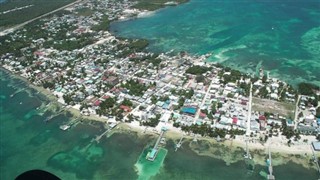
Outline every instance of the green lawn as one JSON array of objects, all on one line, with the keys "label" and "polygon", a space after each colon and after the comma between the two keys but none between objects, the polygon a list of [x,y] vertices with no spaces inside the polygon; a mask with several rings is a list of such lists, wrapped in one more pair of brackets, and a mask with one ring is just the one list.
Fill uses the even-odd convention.
[{"label": "green lawn", "polygon": [[29,5],[33,5],[34,6],[25,9],[19,10],[5,14],[0,14],[0,29],[6,27],[12,26],[26,21],[51,11],[68,4],[75,1],[76,0],[8,0],[8,1],[0,5],[0,12],[6,11],[12,9],[16,7],[21,7]]}]

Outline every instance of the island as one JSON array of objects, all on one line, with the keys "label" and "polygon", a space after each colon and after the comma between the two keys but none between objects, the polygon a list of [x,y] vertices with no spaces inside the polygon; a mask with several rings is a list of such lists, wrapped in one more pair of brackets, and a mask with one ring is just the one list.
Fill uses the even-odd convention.
[{"label": "island", "polygon": [[[272,77],[261,68],[259,74],[249,74],[235,70],[217,63],[210,63],[206,61],[210,54],[200,55],[193,55],[186,52],[173,53],[169,52],[156,54],[145,50],[149,42],[143,39],[127,39],[115,36],[109,30],[109,24],[113,21],[135,18],[144,13],[161,8],[187,2],[161,0],[147,1],[143,0],[131,1],[123,0],[119,1],[115,0],[105,1],[83,0],[17,28],[11,32],[0,37],[0,63],[3,68],[26,79],[33,85],[44,88],[47,93],[53,95],[55,100],[65,107],[72,109],[72,112],[80,116],[95,117],[94,120],[110,124],[124,124],[133,130],[142,132],[162,133],[165,126],[167,137],[171,136],[181,141],[176,145],[179,149],[182,138],[188,138],[195,141],[203,139],[210,140],[214,139],[219,143],[232,143],[245,149],[247,153],[246,159],[250,157],[248,149],[262,149],[268,151],[285,153],[314,155],[310,152],[310,145],[316,152],[320,138],[320,89],[317,85],[306,83],[292,85]],[[147,155],[153,162],[156,157],[157,146]],[[67,130],[70,125],[62,125],[60,129]],[[155,145],[162,142],[160,137]]]}]

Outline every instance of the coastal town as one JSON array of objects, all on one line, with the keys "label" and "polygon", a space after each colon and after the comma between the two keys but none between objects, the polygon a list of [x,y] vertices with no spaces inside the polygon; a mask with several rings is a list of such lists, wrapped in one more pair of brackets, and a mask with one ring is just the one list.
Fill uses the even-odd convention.
[{"label": "coastal town", "polygon": [[[0,38],[0,64],[4,68],[27,79],[36,86],[41,86],[50,91],[62,105],[78,110],[84,116],[96,116],[107,124],[126,123],[135,127],[160,133],[163,127],[194,138],[203,137],[215,138],[219,141],[226,139],[237,139],[265,144],[276,141],[289,146],[297,144],[310,144],[312,140],[320,140],[320,91],[319,87],[305,83],[293,86],[273,77],[262,67],[258,68],[256,74],[248,74],[216,63],[206,62],[207,58],[216,54],[193,55],[183,51],[179,52],[171,51],[159,54],[145,51],[149,41],[138,39],[126,39],[118,37],[108,30],[110,22],[118,20],[126,20],[132,18],[142,18],[153,13],[138,6],[138,2],[126,0],[119,1],[115,0],[101,1],[86,0],[53,14],[31,23],[5,36]],[[165,4],[166,6],[179,4],[172,1]],[[315,150],[320,150],[319,146],[314,146]],[[64,130],[69,128],[64,125]]]}]

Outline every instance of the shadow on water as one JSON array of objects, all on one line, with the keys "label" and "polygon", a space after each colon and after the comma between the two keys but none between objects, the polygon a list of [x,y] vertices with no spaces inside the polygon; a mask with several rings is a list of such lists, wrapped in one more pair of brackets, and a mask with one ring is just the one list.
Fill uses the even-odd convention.
[{"label": "shadow on water", "polygon": [[71,150],[59,152],[50,157],[47,163],[54,168],[59,169],[65,172],[70,172],[75,173],[77,178],[82,179],[92,179],[96,170],[99,168],[101,161],[100,159],[103,157],[103,153],[104,153],[103,149],[95,144],[92,144],[89,148],[77,146],[71,149]]}]

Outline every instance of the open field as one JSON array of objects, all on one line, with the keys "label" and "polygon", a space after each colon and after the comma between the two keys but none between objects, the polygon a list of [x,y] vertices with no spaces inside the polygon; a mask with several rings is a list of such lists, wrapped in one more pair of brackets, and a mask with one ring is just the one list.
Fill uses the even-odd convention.
[{"label": "open field", "polygon": [[255,111],[268,112],[285,116],[294,117],[295,104],[294,103],[280,102],[272,100],[266,99],[261,99],[253,97],[253,103],[252,110]]},{"label": "open field", "polygon": [[[0,5],[0,30],[4,28],[19,24],[28,20],[29,20],[46,13],[63,6],[75,1],[76,0],[27,0],[29,1],[21,0],[8,0],[8,1]],[[21,7],[25,6],[29,6],[27,5],[34,5],[27,8],[10,12],[6,13],[7,14],[2,14],[2,12]]]}]

